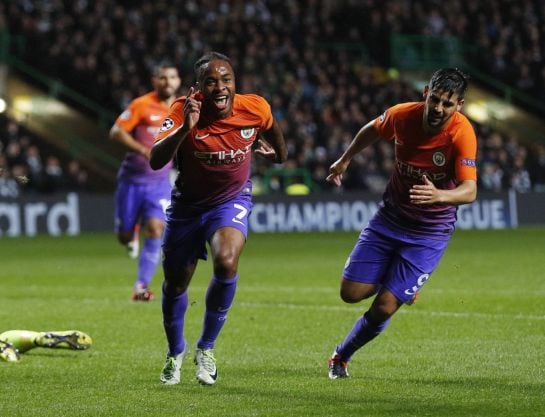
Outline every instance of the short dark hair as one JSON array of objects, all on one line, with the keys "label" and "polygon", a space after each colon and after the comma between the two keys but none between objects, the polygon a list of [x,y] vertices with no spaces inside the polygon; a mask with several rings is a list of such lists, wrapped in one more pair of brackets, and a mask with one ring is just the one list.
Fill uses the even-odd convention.
[{"label": "short dark hair", "polygon": [[194,70],[197,80],[199,79],[203,71],[203,67],[211,61],[216,60],[220,60],[225,61],[231,65],[231,61],[229,57],[221,53],[212,51],[205,54],[196,61],[194,65]]},{"label": "short dark hair", "polygon": [[430,90],[437,90],[448,91],[451,95],[456,94],[459,99],[463,99],[467,90],[469,77],[457,68],[443,68],[436,71],[432,76],[429,83]]},{"label": "short dark hair", "polygon": [[171,61],[167,60],[161,60],[163,61],[156,62],[154,63],[151,71],[151,75],[155,77],[159,75],[160,71],[166,68],[173,68],[177,70],[178,70],[177,66],[172,63]]}]

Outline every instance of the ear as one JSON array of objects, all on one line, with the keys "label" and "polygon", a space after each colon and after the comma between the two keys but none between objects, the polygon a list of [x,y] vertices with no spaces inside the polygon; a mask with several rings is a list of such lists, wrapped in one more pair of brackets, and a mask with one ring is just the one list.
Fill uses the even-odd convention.
[{"label": "ear", "polygon": [[461,111],[462,108],[465,102],[465,100],[463,99],[459,100],[458,99],[457,107],[457,111]]},{"label": "ear", "polygon": [[425,101],[427,98],[427,97],[429,90],[429,85],[426,85],[424,88],[422,96]]}]

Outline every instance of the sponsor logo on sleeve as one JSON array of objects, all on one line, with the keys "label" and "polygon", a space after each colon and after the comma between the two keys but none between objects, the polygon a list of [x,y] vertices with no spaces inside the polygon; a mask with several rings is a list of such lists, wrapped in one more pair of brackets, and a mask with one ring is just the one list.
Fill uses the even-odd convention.
[{"label": "sponsor logo on sleeve", "polygon": [[472,168],[476,168],[476,161],[473,159],[462,159],[461,161],[461,165],[470,167]]},{"label": "sponsor logo on sleeve", "polygon": [[128,108],[127,110],[123,111],[123,113],[118,117],[122,120],[129,120],[131,116],[131,112]]},{"label": "sponsor logo on sleeve", "polygon": [[172,119],[168,118],[166,118],[163,122],[163,123],[160,129],[160,132],[168,131],[169,130],[174,126],[174,122]]}]

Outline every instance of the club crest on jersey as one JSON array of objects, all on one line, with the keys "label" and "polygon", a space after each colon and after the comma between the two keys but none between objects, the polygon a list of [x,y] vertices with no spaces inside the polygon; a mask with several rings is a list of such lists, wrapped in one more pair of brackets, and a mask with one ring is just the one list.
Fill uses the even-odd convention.
[{"label": "club crest on jersey", "polygon": [[251,127],[253,128],[242,128],[240,132],[243,139],[249,139],[253,136],[255,132],[255,128]]},{"label": "club crest on jersey", "polygon": [[435,152],[432,157],[433,161],[433,163],[437,166],[444,166],[446,162],[446,160],[445,155],[441,152]]},{"label": "club crest on jersey", "polygon": [[162,132],[166,131],[170,129],[174,126],[174,122],[172,119],[168,118],[166,118],[163,122],[163,123],[160,129],[160,132]]}]

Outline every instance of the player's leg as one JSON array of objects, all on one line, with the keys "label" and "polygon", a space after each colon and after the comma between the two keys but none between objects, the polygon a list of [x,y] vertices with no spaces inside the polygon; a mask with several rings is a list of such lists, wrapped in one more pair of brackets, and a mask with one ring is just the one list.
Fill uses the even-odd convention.
[{"label": "player's leg", "polygon": [[345,338],[342,343],[338,345],[330,360],[330,370],[329,375],[331,379],[348,376],[347,370],[346,370],[348,362],[356,351],[360,349],[384,331],[390,322],[390,318],[399,308],[402,304],[388,289],[382,288],[374,299],[371,308],[364,315],[357,319],[351,330]]},{"label": "player's leg", "polygon": [[133,236],[130,242],[127,243],[127,247],[128,255],[131,259],[135,259],[138,258],[140,247],[140,227],[141,227],[139,223],[137,223],[134,228],[133,231]]},{"label": "player's leg", "polygon": [[160,376],[160,381],[164,384],[170,385],[179,383],[182,360],[189,350],[189,346],[184,337],[185,314],[188,306],[188,287],[194,273],[199,258],[206,259],[205,237],[200,228],[200,216],[192,218],[177,218],[167,220],[163,241],[163,261],[164,281],[162,287],[162,302],[163,324],[168,345],[168,350],[165,365]]},{"label": "player's leg", "polygon": [[139,256],[137,278],[135,282],[132,300],[150,301],[154,295],[149,289],[150,284],[156,271],[160,259],[161,251],[161,243],[165,225],[165,210],[169,203],[170,185],[168,182],[162,182],[151,185],[142,186],[141,193],[143,194],[141,197],[142,204],[141,209],[141,215],[144,220],[143,229],[143,246]]},{"label": "player's leg", "polygon": [[9,362],[16,362],[20,360],[20,355],[18,349],[10,343],[4,340],[0,339],[0,359]]},{"label": "player's leg", "polygon": [[197,378],[200,383],[207,385],[214,384],[217,378],[216,362],[213,353],[214,344],[225,322],[236,292],[238,277],[238,262],[245,244],[248,230],[247,223],[252,204],[250,195],[243,194],[211,211],[207,217],[209,241],[214,264],[213,268],[214,274],[210,282],[205,299],[206,307],[202,333],[198,341],[195,357],[195,361],[197,365]]},{"label": "player's leg", "polygon": [[134,240],[135,228],[138,223],[139,216],[140,204],[138,189],[139,186],[121,181],[117,185],[115,197],[115,230],[119,243],[125,246],[130,255],[131,248],[127,245]]},{"label": "player's leg", "polygon": [[[342,300],[348,303],[355,303],[379,293],[382,297],[382,290],[383,280],[387,273],[391,261],[395,255],[395,244],[393,240],[386,237],[372,220],[369,225],[361,233],[345,265],[340,293]],[[377,324],[376,329],[371,329],[369,319],[364,315],[357,320],[341,344],[336,347],[329,360],[329,377],[333,379],[348,377],[347,364],[354,352],[373,339],[370,335],[374,332],[376,337],[387,326],[387,322],[382,325]]]},{"label": "player's leg", "polygon": [[92,344],[92,340],[90,336],[83,332],[77,330],[55,331],[40,332],[25,330],[11,330],[1,334],[0,339],[7,341],[12,344],[22,353],[36,347],[73,349],[76,350],[84,350],[89,348]]},{"label": "player's leg", "polygon": [[187,289],[196,268],[197,262],[193,264],[187,265],[175,275],[171,275],[168,270],[165,270],[165,278],[162,288],[162,302],[163,324],[167,340],[168,350],[165,364],[160,376],[160,380],[163,384],[172,385],[180,382],[180,377],[182,361],[189,351],[189,345],[184,336],[185,315],[188,307],[188,293]]},{"label": "player's leg", "polygon": [[149,288],[154,275],[160,260],[161,250],[161,240],[164,229],[164,223],[163,219],[155,218],[150,218],[144,221],[144,243],[138,259],[138,265],[137,278],[135,282],[132,300],[148,301],[154,298],[154,294]]},{"label": "player's leg", "polygon": [[382,287],[370,308],[362,317],[357,320],[352,330],[342,343],[338,346],[335,353],[338,357],[339,363],[344,363],[344,367],[354,353],[384,331],[395,313],[403,304],[412,304],[416,296],[438,264],[446,248],[448,240],[437,240],[418,237],[412,238],[405,235],[402,241],[398,240],[397,247],[397,252],[394,258],[390,261],[390,265],[382,281]]}]

